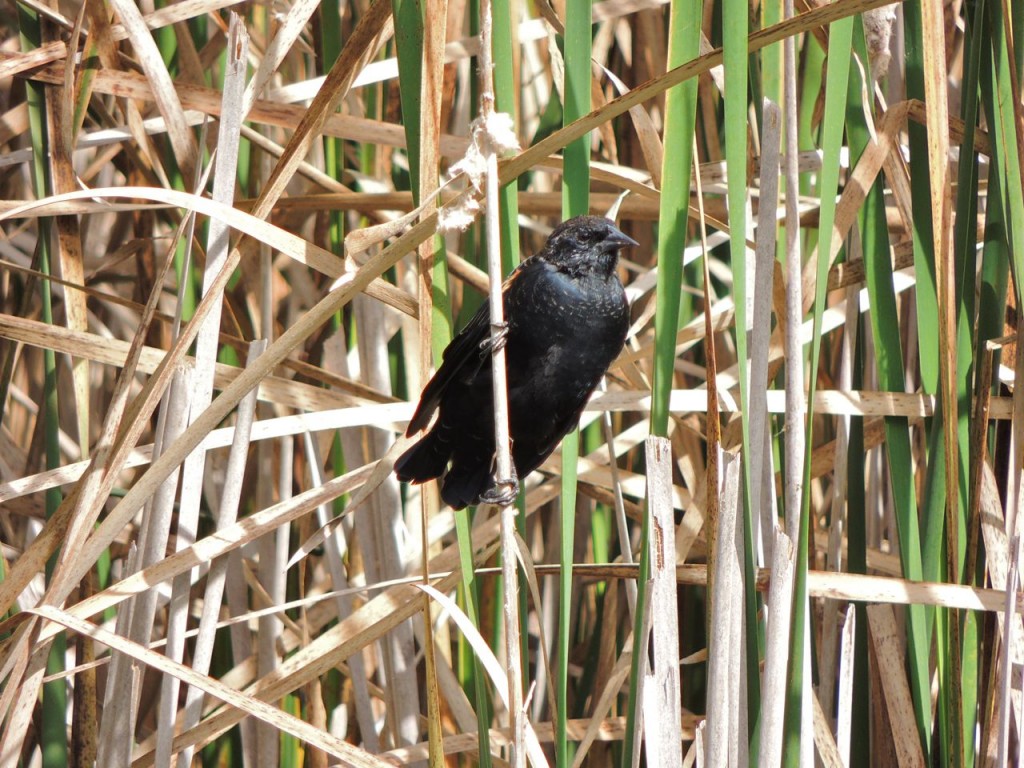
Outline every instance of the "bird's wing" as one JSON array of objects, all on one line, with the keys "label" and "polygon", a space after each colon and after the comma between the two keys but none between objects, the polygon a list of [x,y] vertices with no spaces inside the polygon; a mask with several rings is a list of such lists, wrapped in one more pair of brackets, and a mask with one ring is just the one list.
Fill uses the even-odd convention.
[{"label": "bird's wing", "polygon": [[[471,381],[481,369],[491,353],[492,347],[490,332],[490,312],[489,301],[484,301],[467,325],[456,335],[443,352],[442,364],[424,388],[417,408],[408,426],[407,436],[426,427],[433,413],[438,407],[445,392],[454,381]],[[506,279],[503,285],[503,291],[505,314],[508,315],[508,289],[521,273],[528,261],[524,261]]]},{"label": "bird's wing", "polygon": [[479,368],[489,350],[488,340],[489,326],[489,303],[484,302],[469,322],[455,337],[444,351],[442,364],[423,390],[418,407],[409,424],[407,434],[411,435],[427,426],[432,415],[439,405],[443,395],[451,383],[457,379],[471,378]]},{"label": "bird's wing", "polygon": [[512,444],[513,459],[520,477],[524,477],[539,467],[554,451],[565,436],[578,425],[586,400],[566,417],[560,420],[547,423],[539,427],[540,434],[531,435],[531,440],[521,440]]}]

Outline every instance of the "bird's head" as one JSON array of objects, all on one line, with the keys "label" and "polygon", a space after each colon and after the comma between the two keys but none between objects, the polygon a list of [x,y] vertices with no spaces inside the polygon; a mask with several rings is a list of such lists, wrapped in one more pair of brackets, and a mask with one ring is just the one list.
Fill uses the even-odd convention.
[{"label": "bird's head", "polygon": [[608,219],[597,216],[578,216],[560,224],[553,230],[539,256],[563,271],[579,274],[595,273],[607,276],[614,272],[620,248],[639,245],[636,241],[624,234]]}]

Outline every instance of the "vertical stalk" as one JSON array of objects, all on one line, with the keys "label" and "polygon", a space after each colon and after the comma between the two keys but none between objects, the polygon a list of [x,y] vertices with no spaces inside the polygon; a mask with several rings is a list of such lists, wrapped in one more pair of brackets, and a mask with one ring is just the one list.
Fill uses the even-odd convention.
[{"label": "vertical stalk", "polygon": [[[491,330],[493,396],[494,400],[497,491],[509,491],[513,488],[508,417],[508,402],[504,345],[499,341],[505,325],[503,303],[499,204],[499,180],[497,155],[492,145],[486,148],[485,216],[486,246],[488,259]],[[505,645],[508,667],[509,707],[512,720],[511,767],[518,768],[525,766],[525,724],[523,707],[519,604],[516,562],[516,506],[504,502],[501,506],[501,543],[504,592],[503,608],[505,628]],[[481,0],[481,51],[480,55],[481,113],[485,126],[494,113],[495,101],[493,79],[492,39],[493,19],[490,0]]]},{"label": "vertical stalk", "polygon": [[[67,692],[64,677],[59,676],[43,684],[40,744],[43,768],[63,768],[68,762],[66,727],[67,717]],[[25,81],[33,156],[31,174],[35,194],[40,198],[50,195],[50,181],[46,166],[48,150],[44,88],[40,83]],[[45,460],[47,469],[56,469],[60,464],[57,377],[56,355],[52,349],[43,349],[43,407],[41,416],[43,420]],[[18,14],[22,50],[38,48],[42,41],[42,30],[38,13],[26,4],[18,3]],[[51,269],[51,219],[42,217],[38,223],[39,235],[37,245],[38,269],[42,275],[49,276]],[[65,669],[66,636],[61,632],[50,646],[46,669],[47,675],[57,675]],[[53,324],[53,303],[51,282],[45,278],[40,281],[42,323]],[[63,499],[60,488],[52,488],[45,493],[45,512],[48,520],[56,512]],[[52,556],[46,566],[47,582],[51,576],[56,560]]]}]

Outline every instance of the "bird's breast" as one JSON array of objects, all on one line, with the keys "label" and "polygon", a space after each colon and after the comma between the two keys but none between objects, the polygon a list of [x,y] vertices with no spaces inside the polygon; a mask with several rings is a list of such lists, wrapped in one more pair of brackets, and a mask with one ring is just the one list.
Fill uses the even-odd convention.
[{"label": "bird's breast", "polygon": [[522,306],[514,308],[514,313],[526,322],[536,322],[542,319],[552,324],[552,330],[570,332],[575,329],[592,327],[594,322],[617,324],[624,317],[628,317],[628,304],[621,285],[615,276],[606,277],[595,275],[572,277],[553,270],[539,274],[534,280],[524,280],[511,299]]},{"label": "bird's breast", "polygon": [[622,286],[615,277],[589,276],[577,279],[551,270],[530,280],[518,279],[509,298],[509,318],[514,321],[509,337],[510,377],[557,377],[567,388],[592,387],[621,349],[628,328],[629,308]]}]

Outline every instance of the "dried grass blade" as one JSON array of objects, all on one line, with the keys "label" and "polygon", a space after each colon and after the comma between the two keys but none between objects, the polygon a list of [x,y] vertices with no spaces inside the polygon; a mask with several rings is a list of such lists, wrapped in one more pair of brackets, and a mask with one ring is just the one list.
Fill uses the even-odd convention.
[{"label": "dried grass blade", "polygon": [[[673,86],[699,75],[722,63],[722,52],[718,48],[714,52],[701,56],[675,68],[635,88],[571,124],[559,129],[514,157],[501,164],[501,183],[506,184],[531,168],[542,158],[549,156],[592,130],[599,125],[660,94]],[[837,20],[862,13],[868,9],[890,4],[892,0],[840,0],[801,14],[768,28],[751,33],[748,39],[748,53],[752,54],[771,44]]]},{"label": "dried grass blade", "polygon": [[[207,257],[203,278],[203,300],[212,302],[211,309],[200,325],[196,335],[196,368],[188,396],[190,424],[207,408],[212,398],[221,319],[224,284],[218,281],[218,275],[226,270],[230,258],[229,229],[227,223],[214,217],[209,223],[206,251]],[[213,199],[225,208],[232,208],[238,159],[239,127],[242,119],[241,100],[247,63],[248,37],[239,17],[232,13],[229,24],[227,57],[222,96],[223,109],[218,134],[213,183]],[[181,489],[178,507],[175,547],[178,551],[191,545],[196,540],[207,453],[199,445],[185,460],[181,470]],[[193,580],[192,571],[176,576],[172,584],[170,605],[167,616],[167,658],[180,662],[184,654],[184,633],[189,610],[189,597]],[[157,761],[162,768],[171,765],[170,745],[178,699],[178,677],[168,676],[163,679],[157,725],[158,740]]]},{"label": "dried grass blade", "polygon": [[[396,147],[405,147],[405,141],[401,126],[391,123],[332,113],[327,115],[324,124],[318,129],[323,135]],[[134,100],[153,101],[155,97],[146,78],[134,72],[100,70],[95,75],[94,92]],[[257,100],[247,117],[249,121],[297,131],[308,111],[299,105],[281,104],[265,100]],[[220,92],[214,89],[185,83],[177,83],[177,94],[184,108],[220,118]],[[30,79],[40,82],[58,84],[62,82],[62,70],[53,64],[32,72]],[[463,154],[467,145],[466,140],[445,135],[442,146],[446,156],[457,157]],[[145,131],[133,134],[143,148],[147,145]],[[124,134],[100,132],[104,143]]]},{"label": "dried grass blade", "polygon": [[[241,498],[244,475],[256,405],[256,392],[251,390],[241,401],[238,408],[234,437],[224,474],[223,490],[219,501],[216,526],[219,531],[235,523]],[[222,603],[228,563],[225,558],[210,563],[203,600],[203,608],[190,666],[199,674],[208,674],[213,653],[215,633]],[[195,687],[187,687],[181,728],[186,731],[199,723],[204,692]],[[266,340],[256,340],[250,347],[248,365],[252,363],[266,348]],[[186,768],[191,764],[192,754],[187,748],[179,756],[179,766]]]},{"label": "dried grass blade", "polygon": [[646,710],[659,716],[644,718],[648,763],[654,765],[681,768],[681,717],[677,591],[675,575],[675,518],[671,498],[672,474],[672,449],[669,439],[651,436],[647,439],[645,449],[648,484],[648,502],[651,519],[651,533],[649,537],[651,584],[649,591],[652,611],[659,617],[653,624],[653,663],[644,686],[644,699]]},{"label": "dried grass blade", "polygon": [[734,687],[730,668],[743,669],[744,648],[736,623],[742,624],[744,595],[742,570],[743,554],[742,519],[739,514],[740,459],[723,452],[722,473],[724,478],[715,559],[717,572],[714,577],[714,597],[710,633],[707,718],[706,745],[709,765],[737,765],[739,742],[746,742],[746,729],[739,731],[741,706],[739,686]]},{"label": "dried grass blade", "polygon": [[[161,373],[151,379],[128,408],[128,397],[144,336],[155,311],[157,292],[153,292],[143,312],[128,357],[128,365],[117,380],[103,429],[89,472],[64,501],[40,534],[18,560],[0,587],[0,610],[6,611],[31,579],[42,570],[51,553],[63,540],[64,548],[42,603],[61,603],[91,568],[106,545],[102,545],[91,559],[80,556],[104,500],[108,497],[118,470],[126,457],[128,450],[136,441],[164,389],[168,385],[173,368],[167,363],[160,369]],[[8,690],[16,690],[21,703],[15,703],[16,711],[24,713],[24,707],[36,697],[40,678],[33,666],[26,664],[25,675],[32,674],[34,680],[8,681]],[[161,281],[165,276],[171,260],[165,259],[158,274]],[[34,659],[45,656],[44,648],[33,644]],[[179,227],[175,236],[180,236],[184,228]],[[20,730],[13,728],[8,733],[17,734]],[[119,435],[121,424],[126,425]]]},{"label": "dried grass blade", "polygon": [[813,710],[813,734],[814,744],[817,749],[817,756],[825,768],[845,768],[846,764],[841,757],[832,735],[827,717],[822,708],[817,696],[812,693],[811,695]]},{"label": "dried grass blade", "polygon": [[892,728],[891,737],[900,767],[905,768],[913,767],[924,768],[925,761],[917,731],[912,700],[906,674],[901,647],[903,634],[897,627],[892,607],[886,605],[871,605],[866,609],[881,680],[888,720]]},{"label": "dried grass blade", "polygon": [[[115,767],[129,765],[140,691],[137,684],[138,668],[129,656],[113,650],[104,701],[104,714],[101,726],[99,758],[100,764]],[[141,525],[136,562],[136,568],[147,568],[163,559],[170,536],[179,472],[170,475],[147,502]],[[189,414],[188,393],[192,387],[194,371],[188,366],[177,373],[160,410],[157,438],[153,454],[159,456],[164,447],[177,439],[187,426]],[[150,642],[159,600],[159,591],[154,584],[150,589],[121,607],[118,613],[118,621],[124,620],[128,626],[127,639],[144,646]]]},{"label": "dried grass blade", "polygon": [[[511,705],[507,694],[510,688],[506,673],[487,643],[473,624],[453,600],[432,585],[421,583],[414,585],[443,606],[470,643],[491,680],[506,709]],[[532,765],[539,767],[547,765],[536,734],[530,723],[525,723],[525,743],[527,754]]]},{"label": "dried grass blade", "polygon": [[5,51],[0,54],[0,78],[13,77],[23,72],[31,71],[49,63],[58,61],[65,58],[67,54],[67,44],[62,40],[55,40],[41,45],[28,51],[14,53]]},{"label": "dried grass blade", "polygon": [[[380,752],[380,744],[374,719],[364,656],[363,652],[357,652],[348,659],[356,715],[365,747],[372,753]],[[333,535],[324,535],[323,546],[332,583],[335,590],[343,593],[350,588],[343,560],[347,546],[341,526],[335,526]],[[304,435],[304,441],[310,461],[311,484],[315,487],[324,484],[320,469],[324,464],[311,433],[307,430]],[[352,614],[355,606],[352,596],[340,593],[336,599],[338,618],[343,620]],[[317,506],[317,520],[320,525],[320,531],[324,531],[338,519],[330,517],[329,506],[325,503]],[[285,568],[291,568],[297,556],[294,555]],[[367,485],[373,486],[372,478]]]},{"label": "dried grass blade", "polygon": [[193,545],[117,582],[110,587],[68,608],[71,615],[87,618],[99,612],[115,606],[134,595],[144,592],[153,584],[163,583],[203,563],[209,563],[236,550],[273,530],[315,510],[319,505],[328,503],[342,495],[357,489],[371,475],[375,465],[371,464],[345,474],[292,498],[250,515],[216,533],[199,540]]},{"label": "dried grass blade", "polygon": [[[988,573],[993,589],[1002,591],[1008,596],[1017,592],[1012,582],[1017,581],[1016,552],[1012,549],[1005,529],[1006,521],[995,476],[988,462],[981,465],[980,509],[981,529]],[[992,695],[998,697],[996,710],[999,718],[999,731],[998,742],[1001,755],[1005,755],[1011,716],[1018,734],[1024,722],[1024,704],[1021,691],[1012,686],[1012,667],[1024,660],[1024,627],[1019,612],[1011,616],[1007,627],[1007,611],[1011,613],[1014,603],[1005,604],[1005,611],[997,615],[1001,653],[996,675],[1000,684],[993,686]]]},{"label": "dried grass blade", "polygon": [[[958,435],[957,317],[958,313],[956,274],[953,249],[952,194],[949,190],[949,126],[945,18],[942,9],[934,3],[924,2],[921,6],[923,69],[928,149],[928,166],[931,185],[932,256],[935,272],[938,314],[939,389],[942,412],[943,448],[945,459],[945,512],[946,578],[955,583],[960,582],[962,562],[959,553],[958,535],[961,519],[958,491],[960,469]],[[944,638],[949,659],[948,669],[943,663],[942,685],[945,689],[949,755],[958,765],[963,759],[965,738],[963,717],[961,624],[959,615],[953,611],[946,619],[948,637]]]},{"label": "dried grass blade", "polygon": [[[77,132],[73,57],[65,61],[64,88],[46,88],[47,95],[51,178],[54,193],[71,191],[77,188],[77,178],[72,162],[75,138]],[[85,274],[81,233],[79,223],[74,217],[57,217],[55,221],[61,277],[73,283],[85,284]],[[89,425],[90,405],[89,362],[83,359],[71,358],[75,416],[78,433],[76,437],[82,456],[89,455]],[[64,291],[65,323],[68,328],[83,330],[87,329],[88,317],[85,295],[78,291]],[[71,49],[76,50],[84,18],[84,3],[79,11],[71,38]]]},{"label": "dried grass blade", "polygon": [[[396,455],[392,430],[371,428],[362,435],[357,456],[384,457],[373,480],[361,489],[367,503],[358,510],[355,522],[365,537],[365,546],[372,556],[366,558],[364,565],[368,582],[382,581],[407,575],[406,564],[399,544],[404,528],[398,481],[389,470]],[[398,743],[417,743],[420,733],[419,711],[420,685],[414,653],[414,640],[411,622],[402,622],[383,641],[385,675],[388,682],[384,695],[388,710],[393,716],[394,735]],[[392,387],[386,323],[381,306],[358,295],[354,301],[354,319],[358,334],[358,351],[363,379],[378,391],[391,391]],[[349,506],[354,507],[360,500],[353,498]]]},{"label": "dried grass blade", "polygon": [[[288,658],[273,672],[261,678],[249,689],[251,694],[265,700],[275,700],[316,678],[355,652],[380,639],[402,622],[422,610],[422,592],[409,584],[401,584],[390,588],[368,602],[351,616],[320,635],[311,643]],[[215,712],[189,733],[180,735],[175,740],[174,749],[178,750],[189,744],[203,746],[242,719],[242,714],[232,710]],[[453,589],[458,580],[458,554],[450,547],[431,563],[431,572],[448,571],[445,576],[435,581],[434,588],[443,593]],[[474,543],[481,545],[477,550],[481,559],[490,556],[496,547],[488,545],[497,535],[497,524],[486,524],[474,533]],[[152,764],[151,746],[143,745],[137,752],[132,768],[141,768]]]},{"label": "dried grass blade", "polygon": [[[263,376],[286,356],[292,348],[325,322],[338,309],[411,248],[415,247],[433,228],[435,216],[414,227],[403,237],[351,274],[351,279],[312,308],[277,341],[268,348],[256,367],[241,374],[224,391],[158,462],[130,490],[95,532],[71,568],[82,567],[81,563],[92,563],[100,550],[105,549],[145,499],[200,441],[205,434],[234,408],[243,395],[256,385]],[[178,359],[193,336],[185,333],[164,360],[160,371],[165,372],[172,363]],[[211,305],[204,298],[190,327],[202,320]],[[0,597],[5,593],[6,581],[0,588]],[[221,273],[225,281],[227,271]],[[79,581],[72,575],[73,583]]]},{"label": "dried grass blade", "polygon": [[[643,105],[637,105],[629,109],[630,117],[638,138],[647,170],[651,177],[651,182],[655,188],[661,189],[661,176],[663,157],[663,146],[656,126],[648,110]],[[608,68],[602,67],[603,71],[620,96],[628,92],[627,86]]]},{"label": "dried grass blade", "polygon": [[751,451],[747,458],[750,463],[750,476],[753,486],[750,496],[753,509],[748,513],[757,530],[755,539],[764,549],[764,563],[772,560],[773,531],[777,517],[771,467],[770,432],[767,412],[768,362],[772,328],[771,317],[773,274],[777,245],[776,211],[778,206],[782,111],[775,103],[765,100],[763,107],[760,174],[752,305],[752,320],[749,399],[748,412]]},{"label": "dried grass blade", "polygon": [[[266,244],[295,260],[331,277],[340,278],[353,274],[351,268],[341,259],[327,250],[261,218],[234,207],[231,203],[173,190],[154,187],[122,187],[85,190],[52,196],[43,200],[29,202],[0,214],[0,220],[28,216],[44,216],[54,211],[61,211],[63,203],[108,198],[132,198],[153,200],[209,216],[213,221],[217,221]],[[418,312],[414,298],[384,280],[374,280],[367,293],[405,313],[415,317]]]},{"label": "dried grass blade", "polygon": [[[170,5],[158,9],[145,15],[143,19],[147,27],[153,31],[240,4],[245,0],[181,0]],[[111,31],[114,41],[118,41],[128,38],[128,33],[123,25],[118,24],[113,26]]]},{"label": "dried grass blade", "polygon": [[333,65],[314,101],[304,113],[288,146],[266,182],[253,211],[258,218],[267,218],[274,204],[280,197],[314,142],[339,101],[346,95],[359,71],[376,51],[381,43],[380,35],[391,15],[391,3],[386,0],[374,0],[360,20],[346,43],[342,53]]},{"label": "dried grass blade", "polygon": [[785,730],[785,703],[793,602],[793,585],[796,562],[793,542],[783,530],[775,528],[774,533],[773,558],[768,601],[768,625],[766,633],[765,663],[761,704],[762,718],[759,753],[759,766],[779,766],[782,756]]},{"label": "dried grass blade", "polygon": [[127,640],[98,626],[74,617],[62,610],[43,605],[33,609],[34,613],[78,633],[87,635],[104,644],[131,656],[140,662],[202,689],[208,694],[216,697],[228,705],[229,710],[252,716],[323,750],[348,764],[365,768],[385,768],[389,764],[311,725],[260,700],[239,692],[212,678],[195,673],[192,669],[140,645]]},{"label": "dried grass blade", "polygon": [[853,696],[854,653],[856,612],[854,605],[848,605],[845,614],[845,620],[842,628],[839,659],[838,690],[836,712],[836,743],[843,766],[850,765],[850,750]]},{"label": "dried grass blade", "polygon": [[153,88],[153,95],[162,115],[167,122],[169,135],[177,162],[188,184],[195,179],[198,151],[194,137],[184,116],[184,109],[177,94],[173,80],[164,63],[160,52],[143,18],[138,5],[130,0],[111,0],[111,4],[121,19],[128,38],[136,52],[141,66]]},{"label": "dried grass blade", "polygon": [[273,38],[263,52],[258,68],[249,82],[241,99],[238,117],[243,118],[248,115],[254,103],[295,42],[306,29],[310,18],[320,4],[317,0],[296,0],[290,6],[277,28]]},{"label": "dried grass blade", "polygon": [[610,675],[597,703],[594,707],[592,717],[585,721],[586,726],[581,738],[571,768],[580,768],[592,744],[598,737],[607,722],[604,718],[614,702],[623,684],[629,676],[632,651],[632,638],[628,637],[625,643],[623,650]]},{"label": "dried grass blade", "polygon": [[[535,685],[531,693],[533,700],[532,709],[527,702],[523,707],[538,713],[546,703],[549,712],[557,712],[556,688],[552,674],[550,628],[549,615],[538,623],[538,648]],[[552,590],[546,589],[542,595],[536,563],[533,558],[528,545],[517,530],[515,534],[516,548],[516,559],[523,571],[524,581],[533,605],[542,606],[548,604],[544,598],[553,594]],[[561,576],[561,562],[557,569]]]}]

